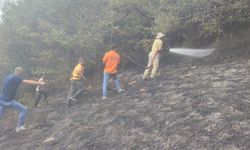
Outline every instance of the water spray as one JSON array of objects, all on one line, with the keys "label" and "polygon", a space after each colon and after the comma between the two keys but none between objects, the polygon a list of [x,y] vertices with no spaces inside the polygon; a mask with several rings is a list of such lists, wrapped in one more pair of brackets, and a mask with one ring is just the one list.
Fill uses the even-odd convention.
[{"label": "water spray", "polygon": [[[174,53],[180,55],[191,57],[200,58],[205,57],[211,54],[214,50],[215,49],[198,49],[182,48],[171,48],[170,47],[169,52]],[[122,56],[126,58],[134,64],[139,67],[143,69],[147,69],[153,67],[151,66],[146,67],[138,63],[133,59],[129,56],[121,52],[119,52]]]},{"label": "water spray", "polygon": [[215,49],[198,49],[182,48],[171,48],[170,47],[169,52],[181,55],[192,57],[200,58],[205,57],[211,54],[214,50]]}]

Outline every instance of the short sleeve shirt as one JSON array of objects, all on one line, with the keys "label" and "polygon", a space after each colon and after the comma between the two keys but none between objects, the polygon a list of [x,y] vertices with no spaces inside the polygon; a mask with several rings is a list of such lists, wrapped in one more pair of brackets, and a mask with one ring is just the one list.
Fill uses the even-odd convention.
[{"label": "short sleeve shirt", "polygon": [[112,50],[108,52],[104,55],[103,59],[103,63],[105,64],[104,72],[106,73],[113,74],[117,73],[117,69],[120,62],[120,57],[118,53],[116,51]]},{"label": "short sleeve shirt", "polygon": [[161,39],[156,39],[153,44],[152,47],[152,48],[151,52],[154,52],[155,53],[161,50],[162,48],[163,43]]},{"label": "short sleeve shirt", "polygon": [[20,84],[21,84],[23,80],[21,77],[17,77],[19,76],[12,74],[14,75],[8,75],[8,76],[4,78],[3,83],[1,95],[1,100],[7,101],[11,101],[14,100],[17,92],[17,90]]},{"label": "short sleeve shirt", "polygon": [[78,66],[77,64],[72,73],[72,78],[71,76],[70,80],[81,80],[84,73],[84,66],[83,65],[79,63]]}]

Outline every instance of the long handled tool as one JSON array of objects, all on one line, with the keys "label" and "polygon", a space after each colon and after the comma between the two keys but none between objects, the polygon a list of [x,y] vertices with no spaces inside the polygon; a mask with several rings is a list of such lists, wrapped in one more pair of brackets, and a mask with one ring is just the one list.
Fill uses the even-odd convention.
[{"label": "long handled tool", "polygon": [[[123,53],[119,52],[120,54],[121,55],[127,59],[140,68],[145,69],[151,69],[153,66],[153,64],[150,65],[150,66],[145,67],[142,65],[138,63],[133,59],[127,55]],[[152,64],[153,62],[156,56],[159,52],[160,51],[156,52],[154,56],[153,57],[153,58]]]}]

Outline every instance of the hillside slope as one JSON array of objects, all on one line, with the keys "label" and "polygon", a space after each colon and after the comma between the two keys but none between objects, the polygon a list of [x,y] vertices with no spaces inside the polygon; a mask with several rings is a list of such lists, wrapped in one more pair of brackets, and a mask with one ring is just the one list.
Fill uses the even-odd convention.
[{"label": "hillside slope", "polygon": [[90,91],[85,94],[81,101],[71,107],[64,107],[63,102],[63,96],[54,97],[47,106],[35,109],[30,111],[27,122],[28,130],[20,133],[15,133],[16,116],[11,111],[0,123],[0,144],[1,150],[32,150],[36,149],[40,150],[62,150],[66,149],[79,150],[83,149],[94,150],[117,149],[165,149],[178,150],[182,149],[189,150],[197,149],[208,150],[238,150],[250,149],[250,91],[249,87],[250,77],[249,73],[250,67],[250,60],[240,58],[234,59],[224,59],[219,62],[213,62],[209,65],[202,64],[195,66],[191,63],[187,64],[179,64],[168,66],[160,70],[160,75],[156,80],[143,82],[141,76],[134,72],[127,73],[127,87],[125,92],[121,94],[113,94],[108,100],[101,100],[100,91]]}]

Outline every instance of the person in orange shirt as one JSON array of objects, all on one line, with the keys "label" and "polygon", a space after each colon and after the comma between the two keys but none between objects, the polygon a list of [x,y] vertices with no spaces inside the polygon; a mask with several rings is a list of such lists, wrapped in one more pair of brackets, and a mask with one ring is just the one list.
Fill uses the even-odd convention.
[{"label": "person in orange shirt", "polygon": [[118,66],[120,63],[120,55],[115,51],[117,50],[111,50],[107,52],[106,52],[103,58],[103,62],[105,67],[104,67],[103,84],[103,95],[102,100],[107,99],[107,89],[109,77],[112,76],[115,82],[116,88],[119,94],[120,93],[125,90],[120,87],[120,82],[117,76],[117,72]]},{"label": "person in orange shirt", "polygon": [[82,80],[85,80],[84,73],[84,69],[85,61],[83,57],[81,57],[78,59],[78,63],[74,69],[72,73],[72,75],[70,79],[70,84],[71,84],[69,93],[66,100],[66,104],[69,105],[70,105],[71,100],[72,101],[76,101],[75,102],[77,101],[76,98],[81,92],[82,94],[83,89],[82,88]]}]

